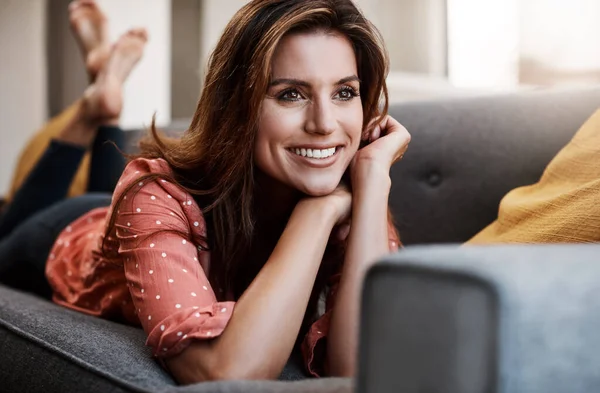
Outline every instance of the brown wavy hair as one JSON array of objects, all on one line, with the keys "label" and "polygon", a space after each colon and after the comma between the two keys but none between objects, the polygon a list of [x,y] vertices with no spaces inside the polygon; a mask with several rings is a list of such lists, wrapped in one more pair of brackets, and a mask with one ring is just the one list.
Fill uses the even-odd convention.
[{"label": "brown wavy hair", "polygon": [[[350,0],[255,0],[248,3],[237,12],[226,27],[210,59],[203,90],[189,129],[178,139],[168,138],[158,132],[152,122],[149,137],[141,141],[141,157],[165,159],[175,173],[174,181],[195,196],[205,215],[208,231],[208,246],[211,250],[211,269],[209,277],[211,284],[240,296],[266,261],[275,244],[270,244],[261,252],[256,253],[254,198],[255,194],[253,150],[261,105],[268,88],[272,59],[277,45],[285,35],[303,32],[337,32],[347,37],[353,46],[356,56],[365,127],[373,119],[388,112],[388,95],[385,79],[388,71],[388,57],[380,34]],[[326,258],[340,260],[340,249],[326,251]],[[322,274],[319,286],[331,275],[329,271]],[[258,259],[257,254],[266,260],[250,261]],[[114,224],[114,216],[108,228]]]}]

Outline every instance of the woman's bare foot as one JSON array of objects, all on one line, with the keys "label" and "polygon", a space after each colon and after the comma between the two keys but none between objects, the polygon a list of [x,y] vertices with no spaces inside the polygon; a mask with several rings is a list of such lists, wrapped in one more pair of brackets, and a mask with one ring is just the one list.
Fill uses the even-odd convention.
[{"label": "woman's bare foot", "polygon": [[108,34],[108,21],[106,17],[94,0],[76,0],[69,4],[69,19],[72,31],[83,55],[89,77],[91,84],[95,81],[97,74],[104,65],[110,53],[110,46]]},{"label": "woman's bare foot", "polygon": [[144,48],[148,38],[146,30],[142,28],[132,29],[122,35],[113,46],[111,50],[110,55],[104,67],[99,72],[95,83],[89,86],[84,93],[84,105],[88,119],[105,124],[113,124],[117,122],[122,108],[122,86],[132,70],[142,56]]}]

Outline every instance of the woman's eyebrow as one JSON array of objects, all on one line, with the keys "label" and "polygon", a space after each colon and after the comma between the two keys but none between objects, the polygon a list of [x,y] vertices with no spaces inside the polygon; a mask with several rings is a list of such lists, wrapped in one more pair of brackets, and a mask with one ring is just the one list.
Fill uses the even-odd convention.
[{"label": "woman's eyebrow", "polygon": [[339,85],[347,83],[352,81],[356,81],[360,83],[360,79],[356,75],[353,75],[346,77],[339,80],[336,84],[337,85]]},{"label": "woman's eyebrow", "polygon": [[[312,86],[307,82],[299,79],[291,78],[281,78],[273,80],[269,83],[269,88],[277,85],[284,84],[296,86],[308,87]],[[343,78],[336,82],[335,85],[339,85],[353,81],[358,81],[360,84],[360,79],[356,75],[352,75]]]}]

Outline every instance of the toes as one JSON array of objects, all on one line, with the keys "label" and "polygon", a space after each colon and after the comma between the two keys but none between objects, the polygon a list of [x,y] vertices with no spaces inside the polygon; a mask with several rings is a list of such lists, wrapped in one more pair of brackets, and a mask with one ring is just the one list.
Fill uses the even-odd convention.
[{"label": "toes", "polygon": [[148,37],[148,34],[146,29],[144,28],[133,28],[128,31],[127,34],[143,40],[143,41],[147,41]]},{"label": "toes", "polygon": [[71,22],[72,23],[78,20],[78,16],[81,15],[82,11],[82,4],[78,1],[76,1],[69,4],[69,9],[68,7],[70,23]]},{"label": "toes", "polygon": [[76,0],[70,3],[68,7],[69,12],[73,12],[75,10],[80,7],[80,1]]},{"label": "toes", "polygon": [[68,7],[69,12],[73,12],[79,9],[91,8],[95,9],[99,9],[95,1],[91,0],[76,0],[72,2],[71,2]]},{"label": "toes", "polygon": [[87,13],[91,15],[97,15],[103,17],[104,15],[100,9],[97,3],[93,0],[77,0],[71,3],[70,3],[68,8],[70,17],[71,19],[75,19],[82,14]]},{"label": "toes", "polygon": [[83,6],[84,6],[95,9],[99,9],[98,4],[93,0],[79,0],[79,3]]}]

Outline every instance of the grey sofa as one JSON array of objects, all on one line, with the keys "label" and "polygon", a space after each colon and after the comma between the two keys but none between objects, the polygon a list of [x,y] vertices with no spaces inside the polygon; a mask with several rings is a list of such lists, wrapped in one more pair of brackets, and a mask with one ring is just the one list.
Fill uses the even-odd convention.
[{"label": "grey sofa", "polygon": [[[403,161],[392,170],[393,184],[391,203],[403,241],[410,248],[399,253],[397,259],[410,254],[409,260],[430,260],[426,244],[463,242],[494,219],[500,199],[509,189],[536,181],[551,158],[570,138],[591,113],[600,106],[600,88],[573,91],[532,92],[522,95],[495,96],[395,105],[390,112],[409,129],[413,137],[410,149]],[[0,390],[24,392],[131,392],[339,392],[352,390],[353,383],[350,379],[327,378],[319,380],[256,382],[243,381],[206,383],[180,387],[152,360],[149,350],[144,347],[145,336],[142,330],[98,319],[65,309],[31,295],[22,290],[0,285]],[[369,390],[367,374],[373,372],[365,360],[373,354],[365,352],[365,342],[378,343],[379,337],[363,335],[373,326],[365,324],[362,337],[359,388]],[[291,360],[281,379],[298,379],[303,375],[297,361]],[[449,249],[435,249],[436,261],[461,258],[452,245]],[[480,257],[471,257],[471,262],[486,258],[490,255],[483,250]],[[518,255],[521,250],[509,248],[506,255]],[[411,251],[412,245],[424,247],[421,251]],[[532,250],[529,255],[535,259],[536,252]],[[445,391],[439,390],[404,390],[409,391]],[[390,317],[391,322],[396,323],[398,318]],[[366,291],[365,300],[373,293]],[[139,136],[132,132],[132,141]]]}]

